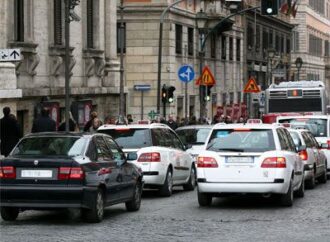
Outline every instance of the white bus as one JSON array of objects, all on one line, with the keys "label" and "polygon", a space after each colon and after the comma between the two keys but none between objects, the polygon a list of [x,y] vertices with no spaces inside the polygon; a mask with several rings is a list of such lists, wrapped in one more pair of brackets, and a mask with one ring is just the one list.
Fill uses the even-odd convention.
[{"label": "white bus", "polygon": [[326,105],[328,104],[327,95],[324,83],[321,81],[301,81],[297,82],[282,82],[279,84],[272,84],[266,91],[265,109],[265,113],[282,113],[323,114],[327,113]]}]

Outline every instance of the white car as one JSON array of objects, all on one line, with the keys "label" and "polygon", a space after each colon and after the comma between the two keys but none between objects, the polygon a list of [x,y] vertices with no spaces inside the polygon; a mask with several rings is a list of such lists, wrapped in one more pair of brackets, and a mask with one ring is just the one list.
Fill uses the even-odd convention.
[{"label": "white car", "polygon": [[315,186],[316,179],[321,183],[327,183],[326,158],[324,152],[320,151],[318,143],[309,130],[299,129],[288,129],[297,149],[299,150],[299,154],[304,164],[304,169],[305,171],[304,176],[306,187],[313,189]]},{"label": "white car", "polygon": [[320,145],[327,159],[327,170],[328,178],[330,178],[330,115],[303,115],[299,116],[281,116],[277,117],[277,123],[289,123],[291,128],[301,128],[310,130],[310,131],[316,139]]},{"label": "white car", "polygon": [[206,150],[201,152],[197,159],[197,171],[198,199],[200,206],[207,206],[211,204],[213,197],[225,194],[257,194],[268,196],[271,194],[279,194],[281,205],[291,206],[293,202],[293,193],[295,192],[298,197],[304,197],[304,166],[302,161],[296,150],[294,143],[288,131],[284,128],[277,125],[263,124],[228,124],[226,125],[215,125],[208,139],[206,146]]},{"label": "white car", "polygon": [[196,183],[196,171],[192,156],[186,152],[186,148],[181,141],[175,132],[165,124],[153,123],[155,124],[114,125],[104,125],[99,128],[97,132],[105,133],[111,135],[122,148],[128,159],[128,161],[133,163],[142,169],[144,181],[144,188],[155,188],[159,189],[161,195],[166,196],[172,195],[172,186],[183,185],[184,190],[194,190]]}]

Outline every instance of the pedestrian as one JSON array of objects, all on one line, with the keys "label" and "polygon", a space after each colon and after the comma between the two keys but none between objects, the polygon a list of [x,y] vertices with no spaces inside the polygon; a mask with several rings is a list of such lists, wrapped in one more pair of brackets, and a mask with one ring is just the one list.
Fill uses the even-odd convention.
[{"label": "pedestrian", "polygon": [[245,123],[244,117],[241,116],[241,118],[240,116],[237,122],[238,123]]},{"label": "pedestrian", "polygon": [[32,131],[31,131],[32,133],[41,132],[52,132],[56,131],[56,123],[49,115],[49,109],[48,109],[44,107],[41,111],[41,116],[38,118],[33,122]]},{"label": "pedestrian", "polygon": [[[71,112],[69,112],[69,131],[74,132],[75,130],[75,132],[79,131],[79,130],[78,126],[73,117]],[[59,126],[58,129],[58,131],[66,131],[66,123],[64,119]]]},{"label": "pedestrian", "polygon": [[133,119],[131,114],[128,114],[127,117],[127,123],[129,124],[133,123]]},{"label": "pedestrian", "polygon": [[89,131],[93,123],[93,121],[96,117],[97,118],[98,115],[96,111],[92,111],[94,112],[91,112],[90,116],[90,120],[86,123],[83,130],[86,132]]},{"label": "pedestrian", "polygon": [[193,117],[192,115],[189,121],[189,125],[196,125],[197,123],[196,116],[193,115]]},{"label": "pedestrian", "polygon": [[101,120],[98,118],[94,118],[93,121],[92,125],[89,130],[89,132],[95,133],[97,130],[102,124]]},{"label": "pedestrian", "polygon": [[176,122],[174,120],[172,115],[169,115],[169,119],[167,123],[167,124],[170,128],[174,130],[178,128],[178,126]]},{"label": "pedestrian", "polygon": [[225,120],[226,125],[227,124],[229,124],[233,123],[232,120],[231,116],[227,116]]},{"label": "pedestrian", "polygon": [[104,124],[110,124],[115,125],[116,123],[116,118],[113,116],[107,116],[104,121]]},{"label": "pedestrian", "polygon": [[21,137],[22,137],[20,128],[18,124],[16,119],[11,116],[10,111],[11,111],[9,107],[4,107],[3,110],[4,117],[0,120],[0,137],[1,143],[0,147],[1,151],[1,155],[8,156],[11,151],[15,146]]}]

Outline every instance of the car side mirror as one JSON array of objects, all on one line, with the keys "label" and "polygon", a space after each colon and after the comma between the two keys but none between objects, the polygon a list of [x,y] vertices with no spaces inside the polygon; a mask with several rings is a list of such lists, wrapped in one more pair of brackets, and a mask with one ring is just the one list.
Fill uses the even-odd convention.
[{"label": "car side mirror", "polygon": [[306,145],[302,145],[297,147],[296,146],[296,151],[299,152],[300,152],[306,149]]},{"label": "car side mirror", "polygon": [[133,152],[129,152],[131,153],[127,153],[126,158],[127,156],[127,160],[137,160],[137,153]]}]

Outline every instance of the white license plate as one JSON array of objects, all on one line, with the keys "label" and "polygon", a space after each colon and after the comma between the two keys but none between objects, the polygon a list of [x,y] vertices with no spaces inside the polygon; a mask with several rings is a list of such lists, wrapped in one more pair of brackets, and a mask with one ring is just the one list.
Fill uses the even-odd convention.
[{"label": "white license plate", "polygon": [[22,170],[21,173],[21,177],[24,178],[51,178],[52,176],[52,170]]},{"label": "white license plate", "polygon": [[229,163],[253,163],[253,158],[251,157],[227,157],[227,158],[226,162]]}]

